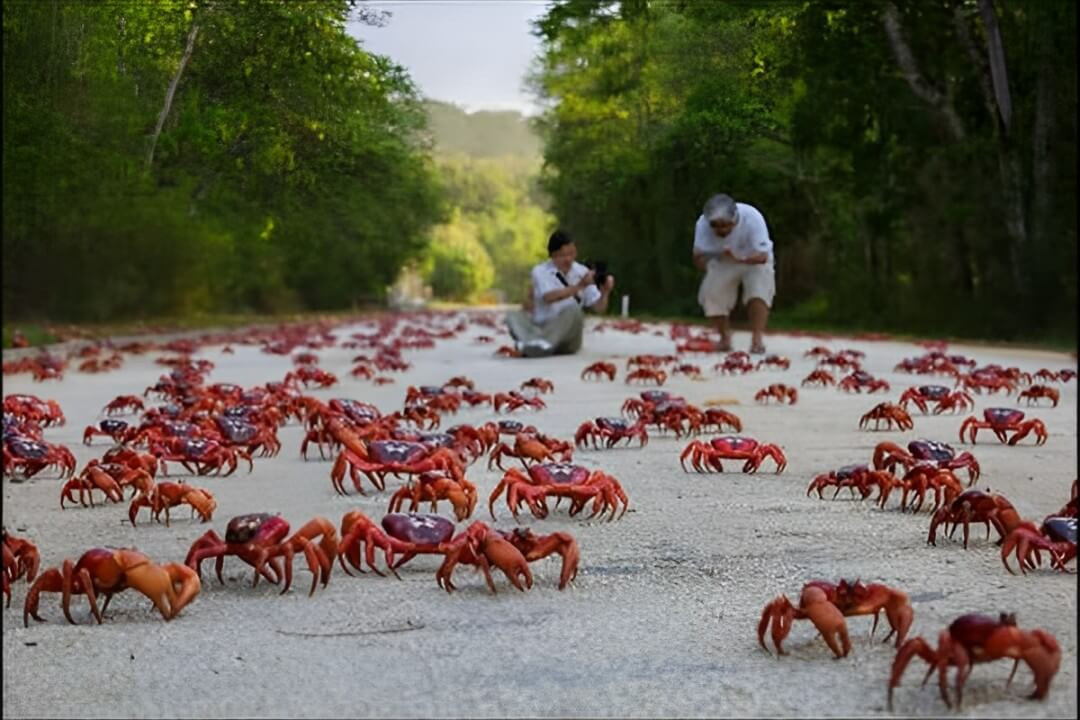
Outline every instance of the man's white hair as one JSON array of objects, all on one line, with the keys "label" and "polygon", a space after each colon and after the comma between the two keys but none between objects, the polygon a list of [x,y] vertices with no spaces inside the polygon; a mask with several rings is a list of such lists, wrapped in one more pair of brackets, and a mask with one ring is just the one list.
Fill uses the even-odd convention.
[{"label": "man's white hair", "polygon": [[730,196],[726,194],[716,194],[708,199],[704,206],[703,213],[705,219],[709,222],[720,220],[736,223],[738,219],[738,212],[735,200]]}]

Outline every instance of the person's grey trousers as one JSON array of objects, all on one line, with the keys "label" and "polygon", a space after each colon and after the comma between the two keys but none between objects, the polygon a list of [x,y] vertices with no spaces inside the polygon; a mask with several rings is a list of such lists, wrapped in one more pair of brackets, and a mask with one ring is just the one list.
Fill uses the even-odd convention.
[{"label": "person's grey trousers", "polygon": [[584,313],[580,306],[576,304],[568,307],[541,325],[534,324],[531,313],[521,310],[512,311],[506,315],[506,323],[511,334],[517,341],[524,342],[539,339],[546,340],[553,348],[553,354],[573,354],[578,352],[582,345],[584,321]]}]

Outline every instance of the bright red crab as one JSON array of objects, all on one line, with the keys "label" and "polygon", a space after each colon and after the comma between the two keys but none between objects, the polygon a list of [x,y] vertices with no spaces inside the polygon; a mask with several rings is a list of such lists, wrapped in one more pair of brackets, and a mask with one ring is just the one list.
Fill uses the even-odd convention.
[{"label": "bright red crab", "polygon": [[948,387],[940,385],[925,385],[916,387],[911,387],[902,394],[899,400],[899,406],[906,410],[907,404],[912,401],[924,415],[929,412],[928,402],[936,402],[933,414],[940,414],[946,411],[965,411],[970,409],[974,406],[974,402],[970,395],[963,391],[951,391]]},{"label": "bright red crab", "polygon": [[114,443],[120,444],[131,439],[135,433],[135,429],[130,426],[126,421],[117,419],[108,418],[100,421],[98,427],[88,426],[84,429],[83,440],[84,445],[90,445],[94,437],[99,436],[110,438]]},{"label": "bright red crab", "polygon": [[1077,517],[1051,516],[1046,518],[1037,529],[1025,523],[1013,529],[1004,539],[1000,552],[1003,563],[1010,574],[1014,574],[1008,562],[1008,555],[1014,551],[1022,574],[1041,565],[1040,551],[1046,551],[1050,556],[1050,563],[1053,568],[1063,572],[1068,572],[1066,564],[1077,557]]},{"label": "bright red crab", "polygon": [[489,457],[488,468],[498,467],[501,471],[505,469],[501,464],[501,459],[505,456],[513,457],[519,459],[526,468],[529,464],[528,460],[537,463],[546,462],[557,458],[560,462],[568,462],[572,459],[573,447],[568,442],[549,437],[537,432],[518,432],[515,436],[514,446],[510,447],[501,442],[494,447]]},{"label": "bright red crab", "polygon": [[870,374],[862,370],[858,370],[840,380],[837,387],[843,391],[860,393],[864,390],[871,394],[878,391],[888,392],[890,388],[889,384],[884,380],[875,378]]},{"label": "bright red crab", "polygon": [[[82,554],[77,561],[65,560],[61,568],[50,568],[41,574],[28,591],[24,606],[24,626],[28,625],[30,616],[40,622],[44,621],[37,613],[41,592],[62,593],[62,610],[69,623],[76,624],[70,613],[70,599],[72,595],[86,594],[92,612],[99,624],[103,622],[103,615],[113,595],[130,588],[137,590],[151,600],[166,621],[171,620],[200,592],[201,584],[196,573],[187,567],[176,563],[157,565],[136,549],[94,548]],[[98,595],[105,595],[105,603],[99,611],[96,601]]]},{"label": "bright red crab", "polygon": [[490,564],[498,567],[516,589],[523,591],[532,588],[533,578],[528,563],[537,561],[553,554],[561,555],[562,561],[559,589],[564,589],[576,576],[581,553],[576,541],[569,533],[558,532],[547,535],[537,535],[527,528],[517,528],[508,532],[495,529],[480,521],[475,521],[459,537],[462,541],[455,549],[448,553],[436,574],[437,581],[448,593],[456,589],[451,580],[453,571],[457,564],[466,564],[478,567],[483,573],[487,584],[492,594],[497,593],[489,568]]},{"label": "bright red crab", "polygon": [[985,523],[988,540],[991,526],[997,531],[1002,540],[1024,523],[1013,505],[1003,496],[969,488],[951,502],[939,508],[932,517],[927,542],[931,545],[936,545],[937,528],[941,525],[951,538],[958,526],[963,526],[963,548],[967,549],[970,533],[969,527],[971,523]]},{"label": "bright red crab", "polygon": [[598,380],[605,375],[609,380],[614,381],[617,372],[617,368],[613,363],[600,361],[591,364],[582,370],[581,377],[582,380]]},{"label": "bright red crab", "polygon": [[913,621],[913,610],[906,593],[879,583],[865,584],[858,580],[852,582],[842,579],[836,583],[820,580],[808,582],[802,589],[799,606],[795,607],[784,594],[765,605],[757,629],[759,643],[766,652],[765,635],[771,626],[771,638],[778,655],[786,655],[781,643],[789,635],[794,619],[810,619],[837,658],[847,656],[851,646],[844,617],[874,615],[871,636],[876,629],[880,613],[884,611],[891,630],[885,638],[886,642],[895,634],[897,648],[904,641]]},{"label": "bright red crab", "polygon": [[639,442],[639,447],[644,447],[648,442],[648,435],[645,428],[645,424],[640,418],[632,423],[623,418],[617,417],[598,417],[591,421],[586,421],[579,426],[575,434],[575,443],[579,448],[591,443],[594,448],[599,448],[601,440],[605,441],[605,446],[612,449],[619,441],[626,440],[628,447],[636,438]]},{"label": "bright red crab", "polygon": [[894,688],[899,686],[903,674],[912,657],[919,656],[930,666],[924,681],[936,670],[939,675],[940,694],[947,707],[952,707],[947,688],[947,670],[951,665],[957,668],[955,683],[957,708],[961,705],[963,688],[974,664],[1007,658],[1014,660],[1013,670],[1006,684],[1010,684],[1021,661],[1026,663],[1034,674],[1035,690],[1028,698],[1033,699],[1044,699],[1060,666],[1062,651],[1053,635],[1042,629],[1025,631],[1016,626],[1015,615],[1002,613],[998,618],[977,614],[963,615],[952,622],[945,631],[940,633],[936,651],[923,637],[915,637],[900,646],[892,666],[888,689],[888,706],[891,711]]},{"label": "bright red crab", "polygon": [[980,467],[974,456],[969,452],[958,453],[946,443],[920,439],[909,442],[906,450],[891,442],[882,442],[876,446],[873,455],[873,464],[876,469],[882,469],[892,472],[897,464],[903,465],[906,471],[918,462],[931,461],[939,467],[951,470],[967,469],[969,477],[969,486],[974,484],[980,474]]},{"label": "bright red crab", "polygon": [[[985,408],[983,414],[984,419],[980,421],[976,416],[969,416],[962,424],[959,431],[960,441],[964,442],[965,431],[969,432],[969,442],[975,444],[977,431],[981,429],[990,429],[1001,442],[1010,445],[1015,445],[1030,433],[1035,432],[1036,445],[1043,445],[1047,439],[1047,431],[1042,421],[1038,419],[1031,419],[1025,420],[1025,413],[1017,409],[1007,408]],[[1014,433],[1011,438],[1007,436],[1010,432]]]},{"label": "bright red crab", "polygon": [[1060,397],[1059,391],[1053,388],[1043,385],[1033,385],[1018,394],[1017,401],[1026,400],[1029,406],[1033,403],[1043,398],[1049,399],[1053,407],[1057,407]]},{"label": "bright red crab", "polygon": [[509,413],[524,408],[541,409],[546,408],[546,403],[539,397],[527,397],[516,391],[512,390],[506,393],[496,393],[493,397],[493,406],[496,413],[502,412],[505,407],[505,412]]},{"label": "bright red crab", "polygon": [[808,386],[815,387],[822,387],[834,385],[836,381],[832,374],[824,370],[819,369],[811,372],[802,380],[801,385],[804,387]]},{"label": "bright red crab", "polygon": [[534,391],[538,394],[546,394],[554,391],[554,382],[543,378],[535,377],[521,383],[520,391],[530,390]]},{"label": "bright red crab", "polygon": [[761,403],[767,404],[770,399],[774,399],[781,404],[785,404],[794,405],[797,401],[798,394],[796,389],[780,383],[775,383],[758,391],[755,395],[755,401]]},{"label": "bright red crab", "polygon": [[686,472],[685,462],[689,457],[692,467],[698,472],[707,472],[711,469],[723,473],[721,459],[745,460],[742,470],[745,473],[755,473],[765,458],[771,458],[777,465],[776,473],[782,472],[786,466],[786,458],[778,445],[763,443],[748,437],[728,435],[714,438],[707,443],[699,440],[694,440],[685,448],[680,456],[680,462]]},{"label": "bright red crab", "polygon": [[108,415],[121,414],[128,412],[136,413],[144,410],[144,406],[143,402],[138,396],[128,395],[122,395],[109,402],[104,408],[104,413]]},{"label": "bright red crab", "polygon": [[544,463],[529,466],[526,474],[514,468],[507,471],[489,497],[489,511],[494,519],[494,504],[505,489],[508,508],[516,520],[522,503],[526,504],[535,517],[544,518],[548,515],[547,497],[570,498],[571,504],[568,513],[571,517],[576,515],[592,500],[592,511],[589,518],[611,510],[610,520],[614,520],[621,502],[622,506],[620,517],[628,510],[628,499],[622,487],[614,477],[600,471],[590,471],[585,467],[564,463]]},{"label": "bright red crab", "polygon": [[339,494],[346,495],[344,480],[347,470],[357,492],[364,494],[360,481],[360,472],[380,491],[385,489],[385,475],[390,474],[406,474],[413,475],[434,471],[444,471],[456,478],[463,477],[462,460],[456,452],[447,448],[435,447],[426,443],[395,440],[378,440],[352,448],[346,446],[336,460],[331,472],[332,485]]},{"label": "bright red crab", "polygon": [[790,367],[790,361],[788,358],[772,354],[768,355],[756,364],[755,369],[760,371],[763,367],[772,368],[777,368],[785,370]]},{"label": "bright red crab", "polygon": [[910,415],[900,406],[888,402],[884,402],[877,405],[861,417],[859,424],[860,429],[867,428],[872,420],[875,425],[875,430],[880,429],[880,423],[884,422],[888,430],[895,423],[900,430],[908,430],[913,429],[914,425]]},{"label": "bright red crab", "polygon": [[626,384],[631,384],[636,381],[642,383],[652,383],[661,386],[666,382],[667,374],[664,370],[650,367],[642,367],[626,374],[625,381]]},{"label": "bright red crab", "polygon": [[[324,588],[328,583],[338,548],[336,529],[326,518],[317,517],[307,523],[291,537],[286,539],[291,526],[283,517],[266,513],[254,513],[234,517],[228,523],[224,540],[211,529],[193,543],[185,560],[185,565],[201,576],[201,562],[214,557],[217,577],[224,584],[222,573],[225,556],[236,555],[255,569],[253,588],[261,575],[275,585],[284,577],[283,594],[290,588],[292,579],[292,558],[295,553],[303,551],[313,576],[309,597],[313,594],[320,580]],[[284,559],[284,570],[278,565],[278,558]]]},{"label": "bright red crab", "polygon": [[3,593],[6,598],[6,607],[10,607],[11,597],[11,584],[24,577],[28,583],[32,582],[36,577],[40,563],[40,556],[37,547],[27,540],[9,534],[5,526],[2,530],[2,537],[0,543],[3,553],[3,568],[2,581]]}]

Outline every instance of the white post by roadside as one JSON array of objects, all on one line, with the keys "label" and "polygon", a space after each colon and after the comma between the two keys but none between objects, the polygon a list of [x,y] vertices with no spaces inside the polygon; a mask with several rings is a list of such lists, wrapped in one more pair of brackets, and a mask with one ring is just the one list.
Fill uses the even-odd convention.
[{"label": "white post by roadside", "polygon": [[624,319],[629,317],[629,303],[630,299],[629,295],[622,295],[621,300],[621,315]]}]

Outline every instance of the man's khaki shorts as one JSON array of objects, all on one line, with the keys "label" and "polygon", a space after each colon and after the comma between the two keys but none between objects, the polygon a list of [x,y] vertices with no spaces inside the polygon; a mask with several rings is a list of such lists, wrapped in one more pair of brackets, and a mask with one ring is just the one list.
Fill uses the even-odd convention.
[{"label": "man's khaki shorts", "polygon": [[706,274],[701,283],[698,298],[699,304],[703,307],[705,316],[709,317],[729,315],[736,304],[739,285],[743,286],[743,304],[754,298],[758,298],[771,308],[775,292],[774,266],[772,262],[760,264],[746,264],[721,261],[713,259],[708,262]]}]

